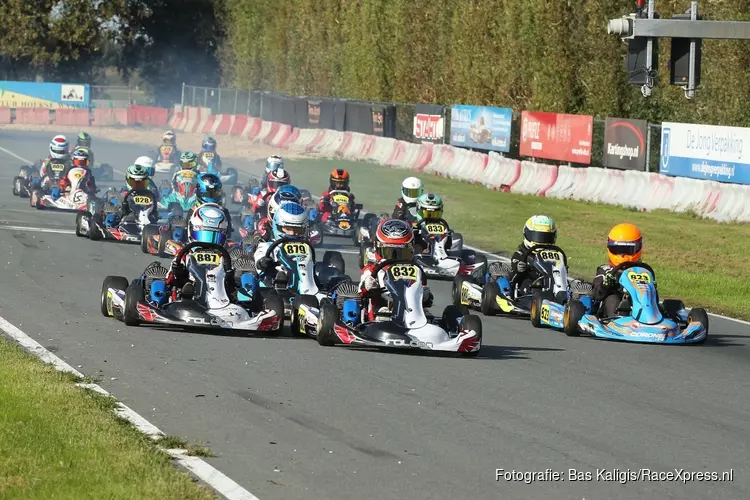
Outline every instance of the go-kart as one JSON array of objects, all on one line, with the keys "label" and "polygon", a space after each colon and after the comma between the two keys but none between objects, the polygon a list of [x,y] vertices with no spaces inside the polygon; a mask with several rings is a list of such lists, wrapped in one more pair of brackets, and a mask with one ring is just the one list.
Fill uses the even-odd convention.
[{"label": "go-kart", "polygon": [[423,303],[424,298],[423,275],[421,268],[410,261],[382,261],[373,270],[373,277],[385,269],[384,288],[372,290],[366,293],[376,295],[381,294],[387,305],[370,315],[362,305],[362,299],[358,295],[358,286],[350,281],[341,282],[334,288],[330,297],[317,302],[314,297],[301,296],[297,304],[292,323],[293,333],[315,337],[321,346],[340,345],[458,352],[467,355],[477,355],[481,349],[482,323],[478,316],[464,313],[462,308],[451,305],[447,306],[440,319],[425,313]]},{"label": "go-kart", "polygon": [[325,297],[325,292],[344,277],[348,278],[345,274],[345,262],[340,252],[332,251],[325,251],[322,262],[316,260],[315,250],[308,239],[301,239],[282,238],[272,242],[261,242],[256,248],[253,262],[258,263],[264,256],[273,260],[273,266],[265,271],[260,282],[260,292],[274,290],[281,295],[285,303],[285,314],[291,318],[292,310],[291,303],[296,296],[303,295],[313,296],[321,299]]},{"label": "go-kart", "polygon": [[611,272],[619,274],[618,282],[623,292],[623,298],[614,317],[603,317],[595,311],[588,310],[582,302],[575,300],[569,301],[564,307],[562,330],[569,336],[577,336],[582,332],[601,338],[646,343],[677,344],[703,344],[707,338],[709,325],[707,312],[702,308],[693,308],[688,312],[681,300],[668,299],[659,304],[654,271],[648,264],[626,262],[617,266]]},{"label": "go-kart", "polygon": [[[108,181],[113,180],[114,176],[114,171],[112,166],[106,163],[101,164],[95,167],[92,161],[89,167],[90,170],[96,180],[104,181]],[[95,158],[93,152],[90,148],[81,146],[73,146],[70,151],[71,155],[75,150],[83,150],[87,152],[91,155],[91,158]]]},{"label": "go-kart", "polygon": [[252,194],[258,194],[261,190],[261,179],[257,176],[251,174],[246,185],[243,186],[239,185],[235,185],[232,191],[231,200],[233,204],[242,205],[246,205],[253,202],[248,198]]},{"label": "go-kart", "polygon": [[149,228],[158,227],[152,217],[156,210],[156,199],[154,193],[149,190],[137,190],[132,192],[127,201],[131,213],[119,219],[115,205],[111,203],[100,204],[93,201],[89,203],[85,211],[76,214],[76,235],[80,237],[87,237],[93,241],[108,240],[130,243],[141,243],[143,235]]},{"label": "go-kart", "polygon": [[53,175],[48,176],[52,183],[48,190],[43,189],[41,186],[32,188],[30,192],[30,203],[31,207],[39,209],[49,209],[71,211],[78,211],[85,210],[88,204],[89,199],[95,196],[95,192],[90,192],[86,186],[87,177],[91,175],[90,171],[80,167],[74,167],[68,171],[67,176],[69,183],[69,190],[63,192],[58,186],[59,180],[59,176]]},{"label": "go-kart", "polygon": [[22,198],[26,198],[30,196],[31,189],[34,187],[39,187],[42,179],[39,174],[41,166],[41,161],[34,165],[24,165],[20,167],[19,174],[13,178],[13,182],[12,191],[14,196],[18,196]]},{"label": "go-kart", "polygon": [[[478,255],[474,250],[464,250],[462,235],[450,230],[447,223],[444,219],[424,219],[420,221],[417,230],[421,237],[428,245],[422,253],[414,254],[415,261],[423,270],[428,277],[434,279],[452,279],[457,275],[474,275],[487,270],[487,258],[483,255]],[[452,243],[450,248],[446,248],[449,234],[451,237]]]},{"label": "go-kart", "polygon": [[153,170],[148,174],[153,177],[157,171],[158,172],[163,173],[168,172],[171,178],[179,168],[178,160],[179,158],[179,152],[176,146],[163,144],[164,145],[159,146],[158,150],[153,157],[154,165]]},{"label": "go-kart", "polygon": [[[227,274],[232,270],[232,258],[226,249],[219,245],[194,242],[185,246],[175,258],[181,259],[187,255],[186,266],[191,280],[180,290],[170,290],[166,283],[168,270],[158,262],[151,263],[141,276],[129,283],[126,277],[108,276],[103,282],[101,294],[101,312],[106,317],[114,317],[129,326],[137,326],[142,323],[200,328],[266,332],[273,334],[280,333],[284,323],[282,299],[277,295],[268,294],[262,300],[243,301],[231,296],[227,290]],[[237,297],[245,296],[246,288],[253,288],[254,276],[248,272],[239,277],[240,285]]]},{"label": "go-kart", "polygon": [[526,261],[531,255],[533,268],[536,272],[536,278],[519,283],[510,279],[511,269],[509,264],[497,262],[489,264],[485,276],[479,279],[473,276],[459,275],[454,278],[452,292],[453,304],[480,310],[484,315],[491,316],[499,312],[525,316],[529,316],[535,295],[540,293],[562,304],[568,299],[569,285],[567,278],[567,257],[562,249],[554,245],[537,245],[524,250],[519,260]]},{"label": "go-kart", "polygon": [[195,205],[197,184],[196,183],[196,172],[189,170],[179,170],[173,180],[165,180],[161,183],[160,190],[160,198],[158,201],[158,209],[163,211],[176,212],[178,211],[187,212]]},{"label": "go-kart", "polygon": [[352,238],[356,235],[359,216],[363,205],[358,203],[354,203],[350,192],[339,190],[334,190],[329,192],[330,205],[331,211],[324,222],[321,217],[316,220],[316,225],[321,233],[325,235]]}]

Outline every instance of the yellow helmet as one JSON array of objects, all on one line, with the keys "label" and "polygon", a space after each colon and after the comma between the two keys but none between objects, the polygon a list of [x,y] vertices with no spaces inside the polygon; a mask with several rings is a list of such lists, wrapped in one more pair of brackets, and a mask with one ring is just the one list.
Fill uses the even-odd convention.
[{"label": "yellow helmet", "polygon": [[551,217],[540,215],[535,215],[528,219],[524,227],[523,233],[524,239],[523,243],[526,248],[530,248],[536,245],[543,244],[556,244],[557,230],[555,222]]}]

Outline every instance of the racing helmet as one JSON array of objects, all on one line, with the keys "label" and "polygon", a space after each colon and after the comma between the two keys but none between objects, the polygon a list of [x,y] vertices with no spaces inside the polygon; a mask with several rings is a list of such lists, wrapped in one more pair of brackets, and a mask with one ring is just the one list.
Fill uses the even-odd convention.
[{"label": "racing helmet", "polygon": [[344,169],[335,169],[330,173],[329,184],[329,190],[344,190],[349,191],[350,177],[349,172]]},{"label": "racing helmet", "polygon": [[215,138],[209,136],[204,138],[202,144],[202,151],[205,152],[215,152],[217,147],[217,142]]},{"label": "racing helmet", "polygon": [[609,264],[614,267],[624,262],[640,262],[642,255],[642,247],[643,241],[641,232],[635,225],[628,223],[622,223],[613,227],[608,234],[607,252],[608,256]]},{"label": "racing helmet", "polygon": [[425,193],[418,198],[416,207],[417,209],[417,215],[420,219],[438,219],[442,218],[444,206],[443,202],[439,195],[432,193]]},{"label": "racing helmet", "polygon": [[83,131],[78,134],[76,146],[82,146],[88,148],[92,147],[91,146],[92,138],[90,134],[86,132]]},{"label": "racing helmet", "polygon": [[197,169],[199,161],[197,155],[192,152],[184,152],[180,157],[180,165],[181,169],[186,170],[193,170]]},{"label": "racing helmet", "polygon": [[414,252],[414,233],[411,225],[404,221],[397,219],[388,219],[381,221],[376,230],[376,247],[380,256],[386,260],[411,260]]},{"label": "racing helmet", "polygon": [[148,172],[142,166],[135,164],[128,166],[125,177],[127,185],[133,190],[147,189]]},{"label": "racing helmet", "polygon": [[410,203],[415,203],[419,197],[423,194],[423,185],[421,180],[415,177],[409,177],[403,181],[402,186],[402,196],[405,202]]},{"label": "racing helmet", "polygon": [[162,143],[165,145],[175,145],[176,138],[174,132],[170,130],[167,130],[162,136]]},{"label": "racing helmet", "polygon": [[551,245],[556,243],[557,234],[557,230],[555,222],[552,218],[544,215],[535,215],[528,219],[525,224],[523,231],[523,245],[527,248],[531,248],[537,245]]},{"label": "racing helmet", "polygon": [[270,193],[273,193],[283,185],[287,185],[291,183],[291,178],[288,172],[282,167],[274,170],[269,173],[267,179],[267,188]]},{"label": "racing helmet", "polygon": [[307,236],[308,222],[307,210],[301,204],[294,202],[284,202],[275,213],[272,226],[274,239],[287,238],[300,239]]},{"label": "racing helmet", "polygon": [[90,164],[90,155],[88,150],[83,148],[76,148],[72,154],[72,162],[73,166],[81,168],[88,169]]},{"label": "racing helmet", "polygon": [[193,242],[212,243],[220,245],[224,245],[227,239],[229,222],[223,209],[220,205],[213,203],[207,203],[195,209],[188,222],[188,241]]},{"label": "racing helmet", "polygon": [[296,187],[289,185],[283,186],[272,195],[269,201],[268,210],[268,218],[273,220],[275,214],[281,206],[283,204],[287,202],[293,202],[302,205],[301,198],[301,194]]},{"label": "racing helmet", "polygon": [[210,173],[203,173],[198,175],[197,182],[196,196],[198,205],[209,204],[216,204],[221,203],[223,197],[222,184],[221,180],[217,175]]},{"label": "racing helmet", "polygon": [[67,139],[64,135],[55,135],[51,141],[49,147],[50,155],[52,159],[61,160],[67,159],[69,154],[69,145]]},{"label": "racing helmet", "polygon": [[269,173],[274,171],[279,168],[284,168],[284,162],[282,158],[278,155],[272,155],[267,158],[266,163],[266,172]]},{"label": "racing helmet", "polygon": [[134,164],[140,166],[147,171],[149,176],[154,176],[155,172],[154,162],[152,158],[148,156],[140,156],[135,160]]}]

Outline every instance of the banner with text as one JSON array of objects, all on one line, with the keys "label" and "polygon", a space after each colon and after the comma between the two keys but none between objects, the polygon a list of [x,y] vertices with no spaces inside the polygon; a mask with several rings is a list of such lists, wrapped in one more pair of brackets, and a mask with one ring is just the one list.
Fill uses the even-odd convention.
[{"label": "banner with text", "polygon": [[520,155],[529,157],[550,159],[573,163],[590,164],[593,127],[593,117],[588,115],[575,115],[546,112],[538,112],[522,111],[522,117],[520,147]]},{"label": "banner with text", "polygon": [[76,84],[39,82],[0,81],[0,107],[19,108],[88,108],[90,99],[90,85]]},{"label": "banner with text", "polygon": [[603,159],[603,164],[607,167],[646,171],[646,139],[648,131],[648,123],[644,120],[635,120],[607,117],[605,121],[605,129]]},{"label": "banner with text", "polygon": [[413,121],[413,135],[416,140],[423,142],[442,142],[444,135],[444,121],[443,117],[444,109],[442,106],[425,104],[417,104]]},{"label": "banner with text", "polygon": [[662,128],[660,166],[660,173],[669,175],[741,184],[750,184],[750,151],[744,148],[745,141],[750,145],[750,128],[664,122]]},{"label": "banner with text", "polygon": [[512,120],[512,110],[508,108],[502,108],[462,105],[453,105],[451,110],[450,133],[450,144],[455,146],[503,152],[508,152],[510,148],[510,143]]}]

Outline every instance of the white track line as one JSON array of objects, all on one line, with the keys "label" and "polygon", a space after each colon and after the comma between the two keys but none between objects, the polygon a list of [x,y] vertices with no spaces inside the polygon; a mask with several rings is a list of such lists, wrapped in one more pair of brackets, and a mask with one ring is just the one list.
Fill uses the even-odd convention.
[{"label": "white track line", "polygon": [[47,228],[33,227],[10,225],[5,225],[0,222],[0,229],[19,231],[26,232],[35,232],[57,234],[62,234],[75,235],[75,230],[61,229]]},{"label": "white track line", "polygon": [[[198,457],[188,456],[184,450],[173,450],[160,448],[169,454],[182,466],[191,472],[219,493],[229,500],[259,500],[258,498],[222,473]],[[51,364],[59,371],[70,373],[83,379],[83,374],[52,353],[0,315],[0,330],[4,331],[6,335],[47,364]],[[141,432],[156,441],[165,436],[162,431],[136,412],[121,402],[116,403],[115,413],[129,422]],[[113,397],[110,393],[97,384],[87,384],[78,384],[82,388],[92,390],[103,395]]]}]

